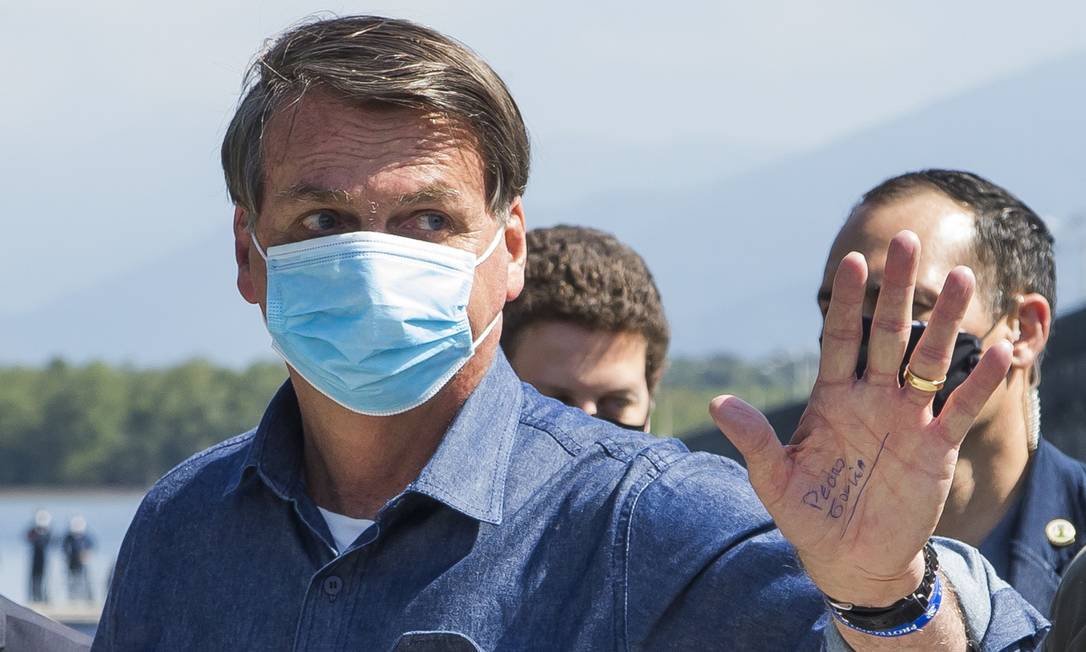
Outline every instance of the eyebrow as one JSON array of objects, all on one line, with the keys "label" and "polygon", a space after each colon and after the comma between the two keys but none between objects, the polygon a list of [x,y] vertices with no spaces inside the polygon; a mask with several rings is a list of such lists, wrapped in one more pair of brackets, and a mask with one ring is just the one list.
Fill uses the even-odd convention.
[{"label": "eyebrow", "polygon": [[326,188],[310,183],[301,182],[277,193],[282,198],[295,201],[335,204],[349,204],[352,200],[351,194],[347,190]]},{"label": "eyebrow", "polygon": [[427,186],[420,190],[414,192],[401,195],[398,200],[399,205],[413,205],[423,203],[435,202],[448,199],[458,199],[461,195],[460,191],[448,185],[438,183]]},{"label": "eyebrow", "polygon": [[[280,197],[288,200],[304,202],[334,204],[350,204],[353,199],[352,195],[349,191],[342,189],[327,188],[311,183],[301,182],[277,193]],[[460,191],[450,186],[438,183],[427,186],[417,191],[401,195],[397,200],[397,204],[409,206],[417,204],[434,202],[449,199],[458,199],[461,195]]]}]

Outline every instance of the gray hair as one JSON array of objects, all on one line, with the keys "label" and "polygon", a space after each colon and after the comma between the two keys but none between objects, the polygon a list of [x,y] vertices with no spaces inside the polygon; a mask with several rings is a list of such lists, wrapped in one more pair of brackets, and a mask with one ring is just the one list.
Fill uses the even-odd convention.
[{"label": "gray hair", "polygon": [[438,113],[469,128],[484,165],[484,182],[490,211],[496,216],[507,214],[510,203],[524,192],[528,178],[530,154],[529,139],[520,111],[501,78],[474,52],[454,39],[409,21],[373,16],[351,16],[321,20],[292,28],[275,40],[252,64],[244,78],[244,94],[226,132],[221,151],[222,165],[232,201],[249,212],[251,222],[260,211],[264,185],[263,136],[265,127],[277,112],[299,100],[309,88],[319,87],[360,106],[387,106]]}]

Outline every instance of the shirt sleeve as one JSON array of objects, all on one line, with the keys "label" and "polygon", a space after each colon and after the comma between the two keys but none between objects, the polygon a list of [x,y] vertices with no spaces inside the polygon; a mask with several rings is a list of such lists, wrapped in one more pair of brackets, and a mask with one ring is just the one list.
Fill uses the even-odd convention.
[{"label": "shirt sleeve", "polygon": [[618,552],[623,558],[623,593],[619,597],[619,650],[714,650],[718,649],[819,650],[824,646],[821,596],[801,568],[791,546],[781,536],[752,491],[744,471],[731,461],[706,454],[689,454],[644,482],[629,498],[630,519]]},{"label": "shirt sleeve", "polygon": [[[976,649],[987,652],[1031,651],[1039,649],[1041,641],[1048,629],[1048,623],[1027,601],[995,573],[991,565],[975,548],[953,539],[935,538],[934,542],[943,576],[952,586],[965,621],[967,632]],[[834,627],[826,626],[828,649],[834,651],[850,650]]]},{"label": "shirt sleeve", "polygon": [[[689,455],[647,480],[643,489],[634,495],[626,541],[625,590],[620,637],[627,649],[729,649],[850,650],[832,623],[821,594],[802,569],[791,545],[781,536],[755,496],[743,471],[728,461],[711,456]],[[954,587],[971,637],[984,651],[1036,650],[1048,623],[996,573],[976,550],[955,540],[935,540],[944,576]]]},{"label": "shirt sleeve", "polygon": [[[135,649],[128,644],[127,637],[141,628],[141,618],[134,605],[130,605],[130,597],[136,587],[132,586],[141,574],[132,566],[140,564],[142,555],[148,548],[147,540],[153,521],[154,508],[150,497],[145,497],[137,511],[122,543],[113,571],[110,587],[91,649],[92,652]],[[123,621],[123,626],[118,626],[118,621]]]}]

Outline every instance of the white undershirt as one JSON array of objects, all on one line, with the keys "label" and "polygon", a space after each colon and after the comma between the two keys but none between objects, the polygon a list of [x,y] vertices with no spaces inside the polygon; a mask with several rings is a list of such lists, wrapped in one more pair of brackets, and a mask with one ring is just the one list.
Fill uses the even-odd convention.
[{"label": "white undershirt", "polygon": [[336,546],[337,552],[342,553],[366,530],[375,522],[365,519],[357,519],[333,512],[317,506],[327,524]]}]

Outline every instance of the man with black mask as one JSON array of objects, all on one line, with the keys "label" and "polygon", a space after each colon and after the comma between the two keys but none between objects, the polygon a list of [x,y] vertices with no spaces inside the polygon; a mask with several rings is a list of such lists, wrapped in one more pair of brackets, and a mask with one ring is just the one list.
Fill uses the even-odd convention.
[{"label": "man with black mask", "polygon": [[851,213],[831,249],[818,300],[824,315],[829,303],[835,263],[850,250],[866,254],[870,266],[864,328],[869,333],[875,302],[880,293],[900,293],[905,290],[884,277],[885,249],[891,238],[904,228],[917,232],[923,247],[913,302],[913,325],[908,347],[911,352],[922,335],[947,271],[965,263],[977,270],[977,291],[963,321],[946,378],[933,382],[909,377],[908,369],[860,354],[859,372],[870,365],[879,373],[898,374],[900,381],[927,382],[936,393],[932,408],[938,413],[950,392],[967,378],[985,349],[1003,340],[1013,344],[1013,362],[1005,383],[991,397],[963,442],[953,484],[936,533],[978,546],[999,573],[1046,616],[1061,575],[1084,542],[1086,523],[1086,466],[1068,457],[1040,437],[1039,383],[1041,358],[1049,335],[1055,302],[1055,277],[1052,236],[1039,216],[1008,191],[974,174],[955,170],[925,170],[888,179],[864,195]]},{"label": "man with black mask", "polygon": [[632,249],[608,233],[584,227],[562,225],[528,231],[524,291],[504,308],[501,344],[516,374],[544,394],[629,430],[648,431],[653,394],[663,374],[670,333],[658,289],[644,260]]}]

